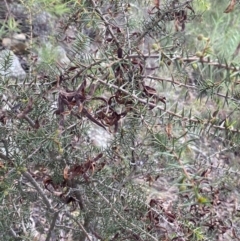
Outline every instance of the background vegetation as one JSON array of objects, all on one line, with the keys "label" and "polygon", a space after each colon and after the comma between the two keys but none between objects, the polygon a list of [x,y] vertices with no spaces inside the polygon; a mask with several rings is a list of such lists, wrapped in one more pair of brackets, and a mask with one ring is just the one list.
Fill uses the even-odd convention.
[{"label": "background vegetation", "polygon": [[240,39],[239,32],[239,2],[234,0],[228,2],[224,1],[190,0],[186,1],[138,1],[116,0],[109,1],[85,0],[31,0],[9,1],[0,1],[0,36],[2,40],[2,48],[0,54],[0,91],[1,97],[0,122],[0,236],[2,240],[81,240],[195,240],[238,240],[240,236],[239,209],[239,104],[240,93],[239,84]]}]

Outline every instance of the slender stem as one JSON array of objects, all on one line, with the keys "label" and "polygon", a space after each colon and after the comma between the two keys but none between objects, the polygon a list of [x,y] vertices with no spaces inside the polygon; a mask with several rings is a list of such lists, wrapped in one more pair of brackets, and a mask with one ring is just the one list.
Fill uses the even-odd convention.
[{"label": "slender stem", "polygon": [[11,15],[11,13],[10,9],[6,0],[4,0],[5,4],[6,7],[9,15]]},{"label": "slender stem", "polygon": [[55,212],[51,223],[50,227],[48,231],[48,234],[45,241],[50,241],[51,239],[53,229],[54,231],[55,226],[59,213],[60,212]]},{"label": "slender stem", "polygon": [[71,219],[75,221],[79,227],[83,232],[85,236],[83,239],[79,239],[79,241],[81,241],[85,240],[85,237],[90,241],[92,240],[84,227],[79,221],[78,223],[78,220],[72,216],[69,212],[66,212],[66,216],[67,216]]},{"label": "slender stem", "polygon": [[26,178],[28,179],[28,180],[34,187],[37,191],[40,196],[41,196],[43,201],[49,210],[52,210],[53,209],[49,201],[43,191],[39,185],[35,180],[30,174],[29,172],[25,171],[21,173],[23,174],[22,175]]},{"label": "slender stem", "polygon": [[115,35],[110,27],[110,25],[108,21],[104,16],[101,10],[99,9],[101,8],[98,8],[94,0],[91,0],[93,7],[94,5],[95,10],[99,15],[99,16],[103,21],[106,27],[110,34],[117,46],[119,49],[120,45],[119,42],[115,36]]}]

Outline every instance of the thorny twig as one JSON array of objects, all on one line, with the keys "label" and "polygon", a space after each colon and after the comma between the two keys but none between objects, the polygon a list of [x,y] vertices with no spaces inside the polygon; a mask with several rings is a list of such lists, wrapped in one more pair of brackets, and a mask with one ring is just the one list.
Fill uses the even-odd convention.
[{"label": "thorny twig", "polygon": [[[139,43],[152,29],[154,27],[161,21],[162,21],[165,15],[168,11],[169,10],[164,10],[166,11],[162,11],[160,15],[152,22],[150,23],[151,25],[140,35],[136,41],[136,43]],[[194,0],[188,0],[180,4],[179,3],[175,9],[179,9],[183,8],[193,1]],[[175,10],[171,10],[172,12]]]},{"label": "thorny twig", "polygon": [[[191,85],[177,81],[172,78],[165,78],[159,77],[148,75],[144,76],[140,76],[143,78],[147,78],[159,81],[164,81],[174,84],[179,86],[177,87],[184,87],[188,89],[193,89],[198,90],[199,88],[197,86]],[[225,95],[220,93],[216,93],[214,92],[213,94],[223,98],[226,99],[226,98],[233,101],[238,101],[235,98],[228,96]]]},{"label": "thorny twig", "polygon": [[94,5],[95,10],[99,15],[100,17],[103,21],[106,27],[114,41],[118,48],[120,48],[120,46],[119,42],[115,36],[115,35],[112,30],[109,26],[110,25],[106,18],[104,16],[102,12],[97,6],[94,0],[91,0],[93,7]]},{"label": "thorny twig", "polygon": [[[211,61],[209,57],[204,57],[200,58],[195,56],[190,57],[186,57],[176,56],[172,58],[168,57],[168,55],[164,54],[168,59],[172,61],[179,60],[186,63],[190,63],[195,62],[204,63],[209,65],[214,66],[218,68],[227,69],[225,70],[239,71],[240,69],[239,67],[235,66],[228,65],[219,63],[220,62],[215,62],[218,60],[212,61]],[[126,57],[127,58],[138,58],[140,57],[145,59],[150,58],[154,58],[159,59],[160,55],[160,54],[143,55],[139,56],[138,54],[133,54]]]},{"label": "thorny twig", "polygon": [[[27,115],[23,115],[23,119],[24,119],[29,123],[31,127],[35,128],[35,122],[26,114]],[[14,107],[5,97],[4,100],[11,109],[15,108]],[[18,109],[16,109],[16,112],[19,114],[22,112]]]},{"label": "thorny twig", "polygon": [[[156,108],[160,110],[165,112],[165,114],[170,114],[168,115],[174,116],[181,119],[185,122],[191,122],[196,123],[209,124],[208,122],[195,118],[189,118],[168,110],[166,110],[166,108],[150,102],[147,102],[149,101],[138,97],[137,95],[130,93],[124,89],[115,85],[111,83],[108,83],[100,79],[93,77],[95,76],[91,76],[89,77],[94,78],[101,83],[109,87],[110,88],[114,88],[121,91],[129,96],[130,96],[141,103],[148,105],[149,107]],[[211,127],[221,130],[226,130],[226,128],[225,126],[221,126],[212,124]],[[229,132],[236,133],[240,133],[240,130],[231,128],[229,128],[227,129]]]}]

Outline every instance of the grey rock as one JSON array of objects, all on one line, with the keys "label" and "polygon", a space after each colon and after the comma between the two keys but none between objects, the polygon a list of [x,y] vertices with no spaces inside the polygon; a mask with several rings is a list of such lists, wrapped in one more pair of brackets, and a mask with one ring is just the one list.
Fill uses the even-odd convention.
[{"label": "grey rock", "polygon": [[53,30],[53,25],[55,25],[53,16],[46,12],[41,12],[34,17],[33,22],[33,33],[35,37],[39,37],[43,42],[46,40],[47,40],[47,36],[51,34]]},{"label": "grey rock", "polygon": [[12,51],[8,50],[4,50],[0,52],[0,76],[3,77],[11,77],[23,79],[26,77],[26,73],[21,66],[21,65],[18,58]]},{"label": "grey rock", "polygon": [[92,124],[91,127],[88,132],[89,137],[92,144],[96,147],[102,148],[103,149],[107,147],[113,136],[108,132],[102,128],[97,126],[94,124]]}]

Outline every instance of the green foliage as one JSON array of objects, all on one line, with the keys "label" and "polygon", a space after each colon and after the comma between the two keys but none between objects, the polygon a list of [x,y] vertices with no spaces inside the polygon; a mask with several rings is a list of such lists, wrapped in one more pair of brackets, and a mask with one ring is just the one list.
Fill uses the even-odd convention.
[{"label": "green foliage", "polygon": [[[214,56],[223,58],[229,60],[227,61],[232,61],[232,56],[238,44],[239,36],[238,26],[237,23],[239,19],[238,11],[237,10],[229,14],[223,13],[227,6],[227,2],[213,1],[211,3],[211,8],[207,7],[207,1],[195,1],[196,7],[200,7],[197,5],[199,4],[206,7],[204,12],[200,10],[202,12],[201,17],[201,22],[193,22],[193,27],[190,27],[190,31],[192,35],[196,34],[196,36],[200,34],[210,39],[210,44],[213,51]],[[198,27],[196,28],[194,27],[197,23]],[[199,44],[195,44],[196,48]],[[239,60],[239,56],[235,57]]]},{"label": "green foliage", "polygon": [[11,33],[19,31],[18,24],[14,18],[13,17],[9,17],[8,21],[6,23],[7,31]]},{"label": "green foliage", "polygon": [[[234,54],[239,41],[237,27],[233,24],[239,17],[236,12],[222,13],[226,7],[223,1],[166,1],[146,1],[95,1],[25,0],[20,1],[27,11],[29,28],[30,50],[25,57],[30,65],[26,79],[6,77],[12,69],[12,53],[3,56],[0,70],[2,74],[0,84],[1,95],[0,116],[0,236],[3,240],[111,240],[223,240],[234,240],[240,229],[237,206],[232,204],[239,202],[239,118],[239,56]],[[42,39],[33,34],[34,16],[42,11],[48,12],[58,27],[49,35]],[[12,35],[19,30],[16,18],[9,17],[5,23]]]},{"label": "green foliage", "polygon": [[8,73],[8,71],[12,64],[13,58],[13,56],[10,51],[5,51],[7,52],[2,52],[2,55],[0,61],[0,71]]},{"label": "green foliage", "polygon": [[20,1],[23,5],[27,7],[27,9],[33,12],[40,12],[40,9],[46,11],[50,13],[58,16],[62,16],[64,14],[69,13],[70,9],[70,8],[68,5],[73,2],[73,3],[77,1],[68,1],[66,2],[62,0],[30,0],[32,1],[26,0],[20,0]]},{"label": "green foliage", "polygon": [[208,0],[196,0],[198,1],[194,1],[194,6],[195,8],[193,9],[199,10],[197,11],[203,12],[207,10],[210,10],[211,8],[211,2]]}]

